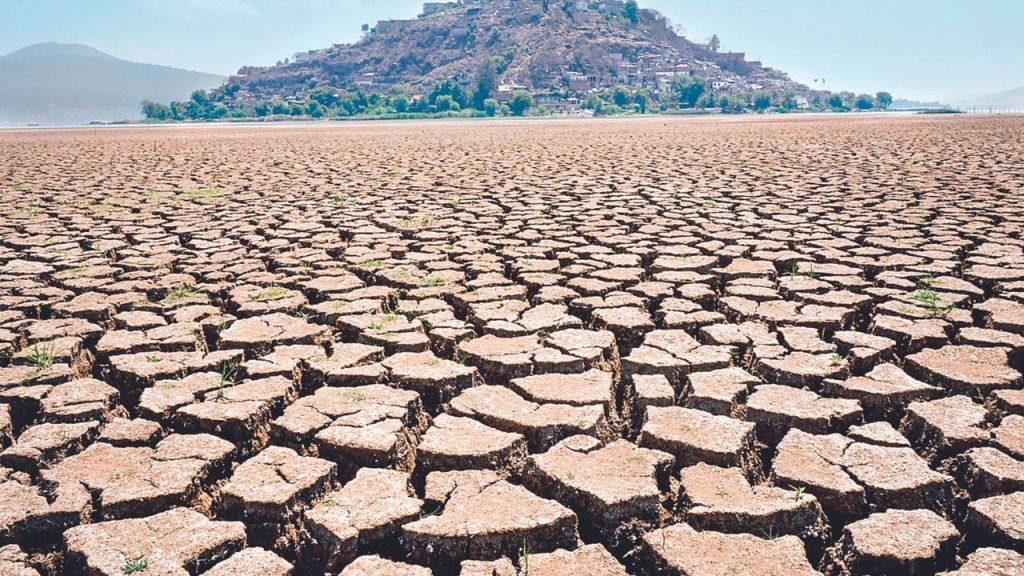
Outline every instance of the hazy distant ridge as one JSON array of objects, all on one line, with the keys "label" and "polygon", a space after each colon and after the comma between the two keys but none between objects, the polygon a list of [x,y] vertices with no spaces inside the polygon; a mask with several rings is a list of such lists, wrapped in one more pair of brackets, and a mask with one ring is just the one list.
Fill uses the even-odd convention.
[{"label": "hazy distant ridge", "polygon": [[143,99],[166,101],[186,98],[194,89],[215,87],[225,81],[223,76],[154,65],[125,61],[83,45],[49,43],[31,46],[0,58],[0,123],[17,125],[34,122],[46,125],[65,124],[80,124],[95,120],[111,121],[141,118],[140,103]]}]

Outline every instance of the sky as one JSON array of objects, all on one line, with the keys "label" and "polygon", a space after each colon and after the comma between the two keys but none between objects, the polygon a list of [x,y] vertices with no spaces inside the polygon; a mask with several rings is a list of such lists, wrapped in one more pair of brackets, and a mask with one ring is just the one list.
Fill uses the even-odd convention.
[{"label": "sky", "polygon": [[[942,0],[641,0],[640,7],[656,9],[684,28],[689,39],[703,41],[717,32],[725,49],[740,51],[809,85],[824,77],[826,89],[873,93],[884,89],[901,98],[950,101],[1024,86],[1024,42],[1020,28],[1024,20],[1024,0],[976,0],[956,3]],[[421,0],[0,0],[0,56],[38,42],[83,43],[123,59],[230,75],[243,65],[268,65],[302,51],[357,39],[362,24],[390,18],[413,18],[419,12]]]}]

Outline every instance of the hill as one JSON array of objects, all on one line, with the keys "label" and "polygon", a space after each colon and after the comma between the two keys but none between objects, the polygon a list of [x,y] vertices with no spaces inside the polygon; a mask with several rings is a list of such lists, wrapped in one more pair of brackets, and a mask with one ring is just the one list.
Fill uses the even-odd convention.
[{"label": "hill", "polygon": [[1024,108],[1024,87],[973,97],[957,102],[957,105],[964,107],[983,107],[1006,108]]},{"label": "hill", "polygon": [[218,87],[225,77],[173,68],[125,61],[83,45],[47,43],[31,46],[0,58],[0,125],[34,123],[47,125],[80,124],[95,120],[110,121],[141,118],[141,100],[167,101],[187,98],[194,89]]},{"label": "hill", "polygon": [[517,0],[470,0],[463,3],[426,3],[423,14],[414,19],[381,21],[356,42],[297,54],[294,60],[268,67],[243,67],[213,98],[239,108],[277,99],[304,101],[318,88],[385,94],[399,90],[414,98],[449,80],[469,90],[477,86],[482,63],[493,59],[498,63],[491,95],[509,97],[517,87],[553,101],[579,99],[590,92],[622,86],[654,93],[669,90],[676,74],[699,77],[710,91],[734,95],[770,89],[781,99],[785,94],[811,96],[814,91],[790,80],[786,74],[745,58],[744,53],[720,52],[718,42],[695,43],[678,34],[674,26],[660,13],[616,0],[585,1]]}]

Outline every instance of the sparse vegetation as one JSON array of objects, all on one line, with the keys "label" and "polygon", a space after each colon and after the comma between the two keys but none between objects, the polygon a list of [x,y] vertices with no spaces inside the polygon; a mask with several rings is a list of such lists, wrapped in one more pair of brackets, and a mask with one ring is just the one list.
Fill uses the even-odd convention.
[{"label": "sparse vegetation", "polygon": [[144,557],[140,556],[127,560],[122,568],[122,574],[133,574],[146,572],[148,568],[148,560]]},{"label": "sparse vegetation", "polygon": [[39,373],[52,367],[55,361],[55,345],[52,343],[46,343],[42,344],[34,344],[25,360],[29,365],[34,366]]},{"label": "sparse vegetation", "polygon": [[264,302],[276,300],[283,298],[288,294],[288,290],[282,287],[272,286],[249,294],[250,299],[257,302]]}]

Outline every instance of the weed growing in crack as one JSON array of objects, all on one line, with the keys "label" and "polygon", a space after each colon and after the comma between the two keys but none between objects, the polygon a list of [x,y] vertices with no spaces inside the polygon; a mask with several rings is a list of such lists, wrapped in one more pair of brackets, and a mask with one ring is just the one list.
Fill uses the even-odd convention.
[{"label": "weed growing in crack", "polygon": [[524,539],[519,555],[519,562],[521,570],[524,576],[528,576],[530,571],[530,552],[528,542]]},{"label": "weed growing in crack", "polygon": [[934,291],[927,289],[921,289],[912,293],[910,298],[922,304],[929,312],[930,316],[947,316],[956,306],[952,303],[945,304],[945,301]]},{"label": "weed growing in crack", "polygon": [[842,364],[842,357],[836,353],[832,353],[829,357],[829,361],[831,366],[836,367]]},{"label": "weed growing in crack", "polygon": [[31,365],[35,367],[37,372],[41,372],[50,368],[55,363],[55,348],[53,343],[47,343],[42,345],[38,344],[34,345],[32,349],[25,360]]},{"label": "weed growing in crack", "polygon": [[219,374],[219,378],[216,398],[221,400],[224,396],[224,392],[232,383],[235,371],[230,365],[225,363],[221,367]]},{"label": "weed growing in crack", "polygon": [[122,574],[132,574],[145,572],[148,568],[148,561],[143,555],[135,558],[127,560],[122,568]]},{"label": "weed growing in crack", "polygon": [[179,287],[169,290],[164,298],[160,302],[161,305],[167,306],[171,306],[199,294],[196,291],[188,287]]},{"label": "weed growing in crack", "polygon": [[805,487],[791,487],[794,491],[793,499],[798,502],[802,500],[805,494]]}]

